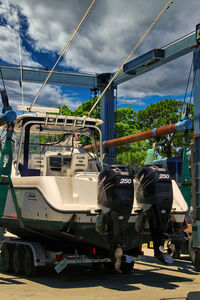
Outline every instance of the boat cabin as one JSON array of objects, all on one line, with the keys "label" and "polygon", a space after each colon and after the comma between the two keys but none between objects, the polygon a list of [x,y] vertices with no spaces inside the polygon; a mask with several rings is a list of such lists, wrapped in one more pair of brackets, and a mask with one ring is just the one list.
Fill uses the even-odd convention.
[{"label": "boat cabin", "polygon": [[98,172],[102,166],[102,148],[94,153],[89,153],[85,151],[81,145],[87,141],[91,141],[94,145],[97,137],[102,146],[102,139],[101,132],[98,125],[103,124],[101,120],[84,117],[80,117],[56,115],[36,113],[34,114],[25,114],[17,118],[15,122],[15,131],[14,135],[15,143],[13,158],[13,168],[12,175],[21,177],[32,176],[72,176],[80,172]]}]

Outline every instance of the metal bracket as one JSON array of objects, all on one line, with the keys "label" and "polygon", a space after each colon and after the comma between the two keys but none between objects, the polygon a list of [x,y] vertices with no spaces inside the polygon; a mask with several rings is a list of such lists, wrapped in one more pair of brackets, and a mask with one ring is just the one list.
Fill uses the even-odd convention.
[{"label": "metal bracket", "polygon": [[200,44],[200,23],[196,25],[196,38],[197,44]]}]

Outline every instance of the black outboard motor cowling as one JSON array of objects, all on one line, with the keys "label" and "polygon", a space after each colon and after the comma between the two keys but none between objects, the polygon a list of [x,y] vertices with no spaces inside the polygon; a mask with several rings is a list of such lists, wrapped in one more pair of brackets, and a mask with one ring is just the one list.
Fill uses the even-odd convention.
[{"label": "black outboard motor cowling", "polygon": [[107,228],[110,238],[111,244],[123,244],[125,232],[129,217],[130,217],[133,205],[134,190],[133,185],[133,176],[131,171],[126,166],[122,165],[111,165],[106,168],[99,174],[98,191],[98,205],[102,210],[102,214],[107,215]]},{"label": "black outboard motor cowling", "polygon": [[133,194],[134,196],[133,187],[133,177],[130,170],[126,166],[120,165],[111,165],[102,171],[99,175],[98,196],[98,205],[124,214],[128,213],[129,214],[132,209],[133,203]]},{"label": "black outboard motor cowling", "polygon": [[166,210],[171,212],[172,202],[172,185],[171,178],[167,169],[163,166],[159,164],[153,164],[151,165],[143,165],[137,173],[135,178],[138,186],[137,187],[136,195],[138,204],[139,203],[157,205]]}]

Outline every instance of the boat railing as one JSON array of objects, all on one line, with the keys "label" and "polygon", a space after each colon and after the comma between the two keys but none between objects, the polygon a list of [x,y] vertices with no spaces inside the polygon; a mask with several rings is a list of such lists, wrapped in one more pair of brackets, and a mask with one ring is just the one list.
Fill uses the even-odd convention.
[{"label": "boat railing", "polygon": [[[87,127],[91,127],[96,126],[101,124],[101,121],[97,119],[88,118],[85,116],[81,117],[69,116],[61,115],[45,114],[37,114],[37,115],[40,119],[41,117],[44,118],[42,123],[45,125],[50,125],[68,127],[66,126],[73,127],[80,127],[82,128]],[[34,116],[33,114],[33,118],[34,120]]]}]

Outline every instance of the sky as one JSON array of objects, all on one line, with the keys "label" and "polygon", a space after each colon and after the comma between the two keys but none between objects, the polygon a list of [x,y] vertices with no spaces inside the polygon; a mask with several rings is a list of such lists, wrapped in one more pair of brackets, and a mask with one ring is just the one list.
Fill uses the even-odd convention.
[{"label": "sky", "polygon": [[[61,52],[89,6],[93,0],[0,0],[0,63],[20,65],[19,46],[19,35],[21,41],[22,65],[43,68],[51,68]],[[69,49],[61,60],[57,68],[73,71],[93,73],[115,72],[119,67],[167,1],[163,0],[96,0],[92,11]],[[118,86],[117,95],[117,103],[118,107],[130,106],[136,110],[143,109],[150,104],[167,98],[178,99],[183,99],[189,74],[190,67],[192,60],[192,54],[190,53],[176,60]],[[170,7],[164,14],[148,37],[131,58],[132,59],[154,48],[160,48],[195,30],[196,24],[200,23],[200,11],[199,0],[174,0]],[[71,109],[75,109],[84,101],[94,96],[89,89],[81,88],[46,85],[36,102],[38,106],[56,107],[65,104]],[[22,103],[19,82],[5,81],[6,86],[11,105],[15,108]],[[41,85],[30,83],[23,83],[25,105],[30,105]]]}]

